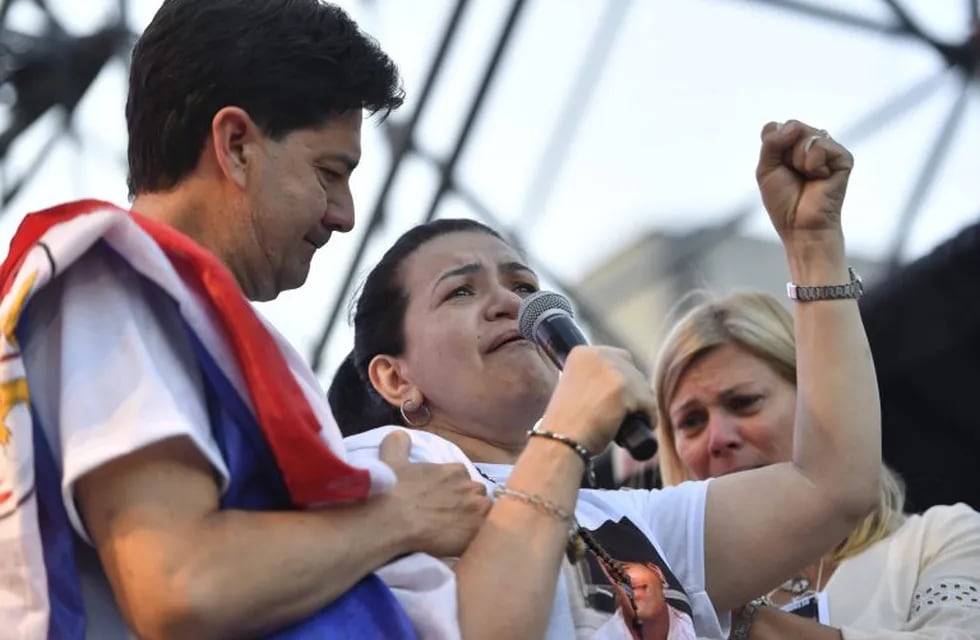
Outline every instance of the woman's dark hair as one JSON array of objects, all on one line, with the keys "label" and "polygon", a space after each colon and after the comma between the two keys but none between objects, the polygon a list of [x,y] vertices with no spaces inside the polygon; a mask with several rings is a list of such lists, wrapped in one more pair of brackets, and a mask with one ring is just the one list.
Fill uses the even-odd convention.
[{"label": "woman's dark hair", "polygon": [[347,436],[380,426],[402,423],[399,408],[389,405],[372,386],[368,374],[368,367],[372,359],[379,354],[400,356],[405,350],[404,320],[408,302],[408,294],[403,288],[400,271],[404,261],[423,245],[439,236],[459,232],[473,232],[484,233],[503,240],[499,233],[483,224],[471,219],[441,219],[414,227],[402,235],[386,253],[365,279],[353,314],[354,348],[338,368],[328,391],[328,399],[343,435]]},{"label": "woman's dark hair", "polygon": [[214,116],[221,108],[234,105],[244,109],[266,134],[276,140],[293,131],[326,124],[331,118],[353,109],[386,114],[402,104],[403,92],[396,66],[371,37],[364,34],[342,9],[318,0],[165,0],[133,50],[126,115],[129,133],[129,194],[163,191],[174,187],[196,167]]}]

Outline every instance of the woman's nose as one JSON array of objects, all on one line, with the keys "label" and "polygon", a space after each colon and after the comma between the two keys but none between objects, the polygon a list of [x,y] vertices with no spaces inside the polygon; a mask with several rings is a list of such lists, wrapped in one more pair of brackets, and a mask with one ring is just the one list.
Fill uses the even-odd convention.
[{"label": "woman's nose", "polygon": [[488,306],[488,316],[492,319],[501,317],[516,318],[523,298],[514,291],[508,287],[502,285],[495,288],[490,304]]},{"label": "woman's nose", "polygon": [[709,450],[712,456],[718,456],[722,455],[726,452],[739,449],[742,445],[742,439],[736,422],[732,417],[723,415],[717,415],[712,417],[708,427],[709,431]]}]

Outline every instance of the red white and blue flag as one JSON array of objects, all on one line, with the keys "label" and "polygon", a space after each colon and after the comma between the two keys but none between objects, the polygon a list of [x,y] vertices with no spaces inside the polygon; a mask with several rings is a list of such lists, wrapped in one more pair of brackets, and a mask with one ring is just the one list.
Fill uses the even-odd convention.
[{"label": "red white and blue flag", "polygon": [[[210,392],[222,404],[211,428],[231,474],[230,485],[222,498],[222,507],[246,509],[304,509],[333,503],[362,500],[393,485],[394,476],[386,466],[356,467],[346,464],[341,436],[310,371],[305,379],[294,362],[298,357],[258,315],[241,292],[231,273],[210,253],[174,229],[100,201],[80,201],[26,216],[0,269],[0,631],[18,638],[85,638],[85,617],[72,547],[77,542],[61,501],[60,464],[53,458],[31,406],[30,391],[18,344],[22,314],[31,297],[99,241],[106,244],[178,304]],[[370,575],[340,599],[308,620],[272,637],[279,638],[336,637],[415,637],[397,602],[378,579]]]}]

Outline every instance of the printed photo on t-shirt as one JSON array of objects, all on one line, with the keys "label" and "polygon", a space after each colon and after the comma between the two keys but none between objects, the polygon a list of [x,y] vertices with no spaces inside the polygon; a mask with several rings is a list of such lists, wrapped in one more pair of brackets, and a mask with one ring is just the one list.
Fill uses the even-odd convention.
[{"label": "printed photo on t-shirt", "polygon": [[[624,517],[617,522],[607,521],[590,533],[603,550],[618,564],[613,569],[595,553],[587,549],[584,557],[574,564],[566,567],[572,611],[580,638],[608,623],[611,617],[616,617],[629,635],[638,640],[695,640],[691,601],[680,582],[648,539],[628,518]],[[629,585],[618,586],[616,574],[621,569],[629,579]],[[632,603],[629,597],[632,590]]]}]

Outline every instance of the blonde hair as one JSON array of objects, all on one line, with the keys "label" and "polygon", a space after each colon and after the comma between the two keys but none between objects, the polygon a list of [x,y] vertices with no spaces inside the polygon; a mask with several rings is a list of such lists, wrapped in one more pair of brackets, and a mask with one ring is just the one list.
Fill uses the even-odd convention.
[{"label": "blonde hair", "polygon": [[[694,477],[678,456],[668,407],[682,376],[693,363],[715,348],[729,344],[736,345],[764,361],[777,375],[796,386],[796,356],[792,315],[772,295],[756,292],[741,292],[700,303],[685,313],[672,327],[660,348],[654,367],[653,385],[657,401],[657,433],[661,476],[665,486],[674,485]],[[904,487],[896,474],[882,464],[879,502],[875,509],[834,551],[832,559],[836,562],[857,554],[894,531],[903,519]]]}]

